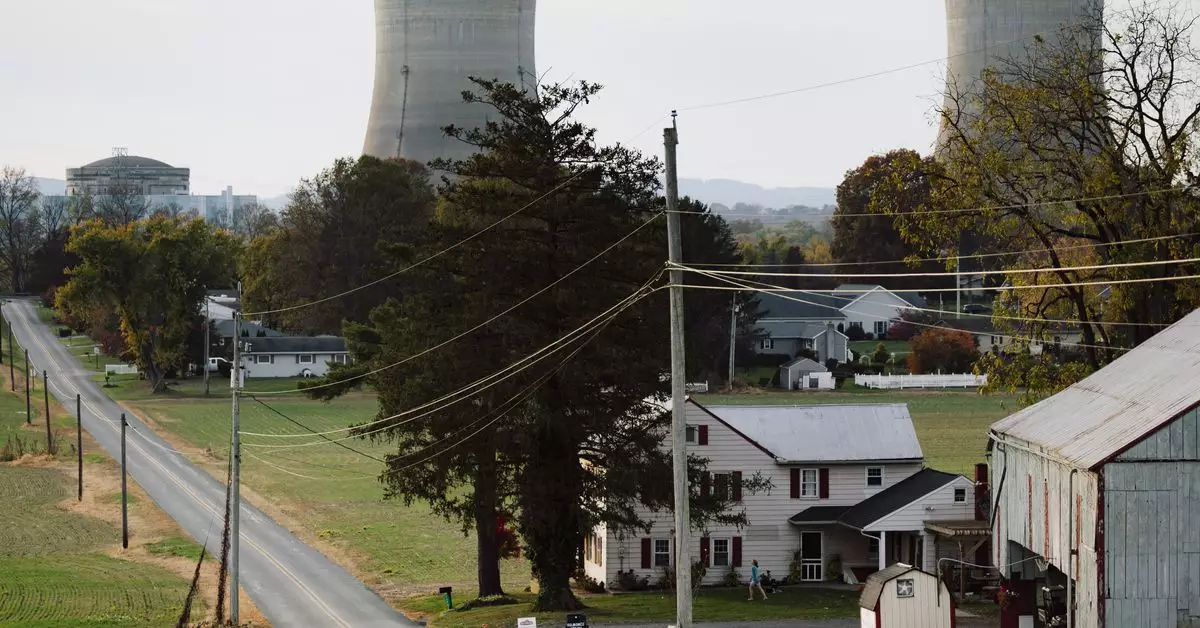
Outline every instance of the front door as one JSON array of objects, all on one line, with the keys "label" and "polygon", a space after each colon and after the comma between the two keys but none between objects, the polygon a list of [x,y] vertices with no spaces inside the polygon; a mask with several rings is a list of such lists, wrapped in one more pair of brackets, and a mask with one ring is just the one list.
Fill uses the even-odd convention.
[{"label": "front door", "polygon": [[823,581],[823,540],[821,531],[801,531],[800,536],[800,549],[801,577],[803,581]]}]

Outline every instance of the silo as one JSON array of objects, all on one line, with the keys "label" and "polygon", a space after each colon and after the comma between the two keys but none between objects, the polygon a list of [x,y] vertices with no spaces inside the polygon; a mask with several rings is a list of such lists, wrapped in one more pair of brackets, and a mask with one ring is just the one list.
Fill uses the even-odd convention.
[{"label": "silo", "polygon": [[474,149],[463,143],[445,136],[441,129],[450,123],[468,129],[482,127],[494,111],[484,104],[464,104],[461,93],[474,87],[467,77],[497,79],[534,88],[537,77],[534,62],[535,18],[536,0],[375,0],[376,34],[376,64],[373,99],[363,152],[378,157],[402,157],[423,162],[438,158],[465,158]]},{"label": "silo", "polygon": [[[946,0],[948,60],[947,65],[947,92],[969,90],[985,69],[1000,60],[1021,56],[1029,49],[1038,34],[1051,41],[1060,36],[1065,25],[1082,24],[1103,10],[1103,0]],[[937,146],[944,145],[940,136]],[[951,102],[947,100],[946,107],[951,108]]]}]

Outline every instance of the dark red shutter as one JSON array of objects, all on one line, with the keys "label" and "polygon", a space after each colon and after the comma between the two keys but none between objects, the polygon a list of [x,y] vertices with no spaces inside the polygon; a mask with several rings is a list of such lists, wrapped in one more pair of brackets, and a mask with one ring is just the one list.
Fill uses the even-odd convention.
[{"label": "dark red shutter", "polygon": [[736,471],[731,474],[732,488],[732,497],[733,501],[742,501],[742,473]]},{"label": "dark red shutter", "polygon": [[709,564],[710,541],[709,537],[706,536],[701,538],[700,543],[702,564],[707,565]]},{"label": "dark red shutter", "polygon": [[700,497],[708,497],[710,494],[711,475],[706,471],[701,473],[700,484]]},{"label": "dark red shutter", "polygon": [[651,539],[647,538],[643,538],[641,541],[641,566],[643,569],[647,569],[651,568],[652,562],[652,556]]},{"label": "dark red shutter", "polygon": [[708,445],[708,425],[698,425],[698,445]]},{"label": "dark red shutter", "polygon": [[732,537],[732,567],[742,567],[742,541],[741,537]]},{"label": "dark red shutter", "polygon": [[792,468],[790,471],[790,494],[791,498],[796,499],[800,498],[800,469]]},{"label": "dark red shutter", "polygon": [[819,468],[819,496],[821,499],[825,499],[829,498],[829,468]]}]

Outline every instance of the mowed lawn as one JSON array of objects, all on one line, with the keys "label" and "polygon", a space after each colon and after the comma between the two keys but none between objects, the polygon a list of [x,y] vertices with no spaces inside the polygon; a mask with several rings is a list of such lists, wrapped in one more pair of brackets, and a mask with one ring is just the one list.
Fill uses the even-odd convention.
[{"label": "mowed lawn", "polygon": [[[271,500],[311,534],[347,552],[369,582],[382,591],[394,591],[403,595],[428,592],[440,583],[472,588],[476,578],[476,553],[474,536],[464,536],[459,525],[437,516],[422,502],[406,505],[400,500],[384,500],[384,488],[377,478],[384,465],[310,433],[281,414],[317,432],[338,430],[374,419],[379,408],[373,395],[356,392],[328,403],[308,400],[296,394],[263,396],[261,404],[248,395],[241,398],[241,431],[279,436],[243,436],[243,481],[245,486]],[[159,428],[182,438],[191,447],[211,453],[190,458],[209,460],[208,469],[223,480],[229,445],[231,412],[227,380],[211,381],[212,398],[202,398],[202,384],[187,381],[162,398],[152,399],[135,385],[122,386],[120,398],[157,423]],[[386,444],[373,444],[342,431],[329,434],[328,439],[379,459],[395,449]],[[513,559],[501,565],[505,584],[511,590],[523,590],[531,581],[527,562]],[[247,392],[295,389],[295,380],[259,381],[247,381]]]},{"label": "mowed lawn", "polygon": [[157,626],[174,625],[189,587],[185,580],[161,568],[113,558],[100,551],[120,541],[120,531],[107,522],[60,509],[55,504],[70,497],[70,478],[53,469],[6,466],[0,466],[0,543],[0,626],[79,626],[86,627]]},{"label": "mowed lawn", "polygon": [[1018,409],[1015,397],[1004,395],[985,396],[973,391],[880,391],[854,387],[846,391],[788,393],[783,391],[757,394],[713,395],[696,395],[695,399],[703,405],[793,405],[902,403],[907,404],[928,465],[939,470],[972,476],[974,464],[984,462],[988,426]]}]

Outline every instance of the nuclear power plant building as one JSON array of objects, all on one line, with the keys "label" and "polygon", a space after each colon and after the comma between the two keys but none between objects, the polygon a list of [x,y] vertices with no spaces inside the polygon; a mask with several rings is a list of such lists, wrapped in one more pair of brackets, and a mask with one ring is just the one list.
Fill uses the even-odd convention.
[{"label": "nuclear power plant building", "polygon": [[[946,0],[948,57],[947,74],[947,93],[959,93],[969,90],[987,68],[1004,59],[1021,58],[1034,43],[1036,36],[1040,35],[1050,42],[1060,36],[1064,26],[1081,23],[1103,10],[1103,0]],[[937,146],[944,145],[940,137]],[[952,104],[947,100],[947,109]]]},{"label": "nuclear power plant building", "polygon": [[475,148],[445,135],[442,128],[451,124],[468,129],[483,127],[494,112],[488,105],[463,103],[462,92],[474,88],[468,77],[499,80],[534,88],[537,78],[534,61],[536,0],[376,0],[376,60],[374,92],[363,153],[384,158],[397,156],[424,162],[437,158],[461,159],[469,156]]}]

